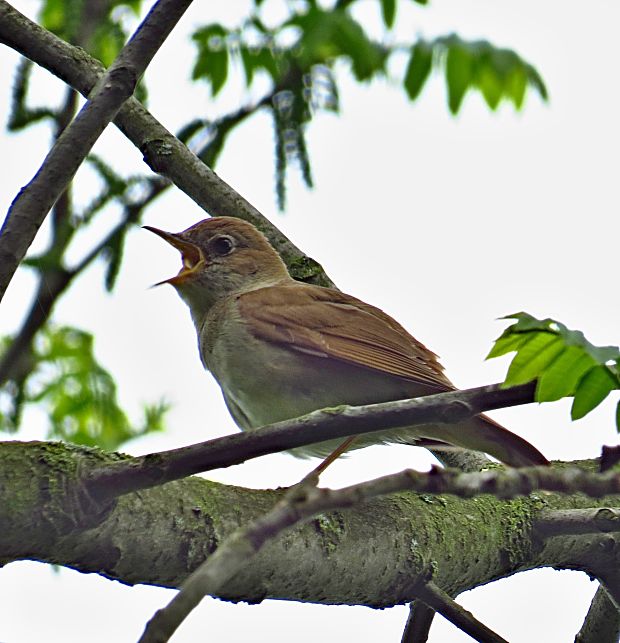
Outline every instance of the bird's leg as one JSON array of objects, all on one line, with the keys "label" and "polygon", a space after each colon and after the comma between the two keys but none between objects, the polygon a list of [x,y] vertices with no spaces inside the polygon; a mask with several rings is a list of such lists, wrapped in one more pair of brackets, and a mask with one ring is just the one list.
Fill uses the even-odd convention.
[{"label": "bird's leg", "polygon": [[343,441],[336,449],[315,468],[311,471],[299,482],[291,487],[288,492],[288,497],[292,499],[295,497],[303,498],[309,488],[317,487],[320,475],[324,472],[326,468],[345,452],[357,436],[350,436]]},{"label": "bird's leg", "polygon": [[329,466],[344,453],[358,436],[349,436],[308,475],[311,476],[320,476],[326,469]]}]

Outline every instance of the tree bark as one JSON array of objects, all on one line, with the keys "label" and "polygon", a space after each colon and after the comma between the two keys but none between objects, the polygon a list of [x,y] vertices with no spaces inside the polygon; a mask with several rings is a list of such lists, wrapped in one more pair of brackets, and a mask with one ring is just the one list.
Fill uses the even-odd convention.
[{"label": "tree bark", "polygon": [[[221,591],[220,598],[253,602],[274,598],[329,604],[348,604],[385,607],[415,600],[415,584],[430,579],[450,596],[519,571],[545,566],[583,570],[594,576],[619,565],[620,548],[609,544],[616,537],[610,533],[539,537],[532,527],[540,511],[620,506],[620,498],[616,495],[594,500],[581,494],[567,495],[539,493],[507,502],[486,494],[465,500],[446,495],[401,493],[375,499],[349,510],[331,512],[292,529],[267,544]],[[176,588],[235,529],[269,510],[284,491],[259,491],[224,485],[194,477],[123,496],[103,507],[84,496],[81,480],[90,468],[108,464],[125,456],[58,443],[12,442],[0,444],[0,562],[31,558],[96,573],[130,584],[143,583]]]}]

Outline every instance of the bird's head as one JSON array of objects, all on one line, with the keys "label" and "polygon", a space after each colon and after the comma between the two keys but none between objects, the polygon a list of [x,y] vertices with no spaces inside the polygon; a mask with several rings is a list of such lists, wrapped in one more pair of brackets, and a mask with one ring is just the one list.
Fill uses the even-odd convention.
[{"label": "bird's head", "polygon": [[195,321],[199,321],[217,301],[228,296],[274,284],[290,278],[284,263],[264,235],[251,224],[240,219],[228,217],[215,217],[201,221],[181,233],[172,233],[148,226],[144,227],[161,237],[182,253],[182,268],[178,274],[161,282],[172,284],[189,306]]}]

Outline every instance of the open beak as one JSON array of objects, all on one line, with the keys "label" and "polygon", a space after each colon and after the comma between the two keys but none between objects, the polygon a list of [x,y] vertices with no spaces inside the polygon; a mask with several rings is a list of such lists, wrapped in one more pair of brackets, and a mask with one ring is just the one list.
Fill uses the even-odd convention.
[{"label": "open beak", "polygon": [[174,286],[181,284],[203,267],[205,263],[205,258],[200,248],[194,244],[183,239],[179,234],[171,233],[149,226],[142,227],[157,235],[181,252],[183,265],[181,270],[177,275],[153,285],[156,286],[168,283]]}]

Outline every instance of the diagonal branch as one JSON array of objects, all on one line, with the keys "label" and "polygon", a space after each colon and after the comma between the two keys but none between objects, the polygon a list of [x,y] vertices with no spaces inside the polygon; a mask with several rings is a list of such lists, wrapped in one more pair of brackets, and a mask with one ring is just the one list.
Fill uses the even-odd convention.
[{"label": "diagonal branch", "polygon": [[489,410],[533,402],[535,383],[510,388],[495,385],[416,398],[357,407],[345,406],[313,412],[302,417],[273,424],[251,432],[233,434],[194,445],[129,459],[90,471],[84,481],[88,493],[101,502],[126,493],[158,485],[204,471],[240,463],[252,458],[326,440],[375,431],[437,422],[454,423]]},{"label": "diagonal branch", "polygon": [[473,639],[482,643],[508,643],[508,642],[475,618],[472,614],[457,603],[445,592],[438,587],[431,581],[425,583],[421,583],[416,588],[416,592],[421,600],[452,623],[458,628],[464,632],[470,635]]},{"label": "diagonal branch", "polygon": [[[427,474],[407,471],[337,490],[315,488],[316,479],[306,479],[290,489],[271,510],[234,532],[217,549],[182,585],[180,591],[165,608],[158,611],[147,625],[139,643],[165,643],[206,594],[214,595],[259,552],[264,545],[290,527],[327,511],[353,507],[376,496],[406,489],[436,493],[454,493],[465,497],[471,494],[499,491],[500,497],[511,497],[520,493],[527,493],[535,488],[556,489],[566,471],[551,472],[560,476],[552,483],[543,466],[529,471],[516,470],[487,472],[472,474],[436,469]],[[422,602],[476,640],[485,643],[507,643],[504,639],[478,620],[428,578],[418,576],[413,583],[412,591]],[[417,610],[423,622],[415,624],[411,614],[403,640],[423,641],[432,620],[432,611],[422,609]],[[590,474],[610,481],[615,492],[620,491],[620,474]],[[594,512],[597,510],[583,509],[566,511]],[[569,471],[569,477],[580,476],[574,471]],[[419,483],[431,485],[421,489]],[[527,488],[518,490],[521,482]]]},{"label": "diagonal branch", "polygon": [[148,623],[139,643],[165,643],[203,598],[209,594],[216,594],[230,578],[243,568],[261,549],[268,541],[277,537],[286,529],[310,518],[318,512],[312,509],[312,497],[316,492],[315,485],[319,478],[310,479],[304,478],[301,482],[289,489],[282,499],[278,501],[272,509],[230,535],[217,549],[182,585],[179,592],[166,607],[158,611]]},{"label": "diagonal branch", "polygon": [[[293,276],[315,284],[329,286],[334,285],[316,261],[307,256],[263,216],[260,212],[219,177],[148,112],[133,96],[127,100],[113,121],[125,136],[142,151],[146,162],[154,172],[163,174],[207,212],[214,216],[223,215],[239,217],[251,222],[267,236],[286,262]],[[74,47],[28,19],[12,7],[4,0],[0,0],[0,41],[45,68],[85,96],[89,94],[103,73],[102,65],[80,48]]]},{"label": "diagonal branch", "polygon": [[0,235],[0,301],[15,271],[25,255],[45,217],[64,190],[100,135],[117,113],[124,102],[132,95],[136,85],[151,60],[190,4],[192,0],[158,0],[143,22],[94,89],[89,99],[78,115],[57,140],[31,182],[23,188],[11,205]]}]

